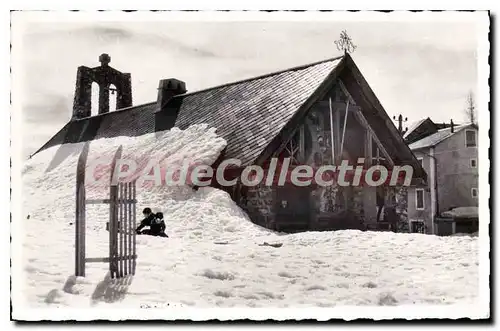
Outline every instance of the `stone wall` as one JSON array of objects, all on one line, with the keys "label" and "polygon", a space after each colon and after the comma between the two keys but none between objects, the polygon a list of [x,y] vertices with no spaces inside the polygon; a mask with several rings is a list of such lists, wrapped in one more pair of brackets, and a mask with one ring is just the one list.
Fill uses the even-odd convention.
[{"label": "stone wall", "polygon": [[410,232],[408,220],[408,188],[403,186],[390,187],[390,194],[394,195],[395,201],[395,211],[399,218],[398,226],[397,231],[400,232]]},{"label": "stone wall", "polygon": [[275,227],[274,220],[274,202],[275,190],[271,187],[267,186],[262,183],[262,184],[252,187],[248,187],[239,202],[240,207],[245,210],[254,223],[272,229]]}]

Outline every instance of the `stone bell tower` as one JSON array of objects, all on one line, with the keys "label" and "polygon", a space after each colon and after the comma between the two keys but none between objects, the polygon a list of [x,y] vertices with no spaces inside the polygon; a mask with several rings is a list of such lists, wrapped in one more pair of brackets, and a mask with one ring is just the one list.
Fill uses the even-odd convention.
[{"label": "stone bell tower", "polygon": [[[101,54],[99,58],[101,65],[94,68],[83,66],[78,67],[75,92],[73,110],[72,120],[79,119],[91,116],[92,82],[98,83],[99,89],[99,97],[98,114],[106,113],[110,111],[109,106],[109,94],[116,92],[117,94],[116,108],[119,109],[132,106],[131,76],[130,73],[123,73],[109,66],[111,59],[108,54]],[[115,85],[116,89],[110,89],[111,84]]]}]

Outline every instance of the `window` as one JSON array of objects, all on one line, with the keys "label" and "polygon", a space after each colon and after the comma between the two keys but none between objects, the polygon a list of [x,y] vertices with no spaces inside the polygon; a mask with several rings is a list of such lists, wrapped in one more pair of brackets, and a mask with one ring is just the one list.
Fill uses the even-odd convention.
[{"label": "window", "polygon": [[477,146],[476,137],[476,131],[472,130],[467,130],[465,131],[466,139],[466,147],[475,147]]},{"label": "window", "polygon": [[477,168],[477,161],[474,157],[473,159],[470,159],[470,167],[473,168]]},{"label": "window", "polygon": [[423,210],[424,208],[424,189],[416,189],[416,209],[419,210]]},{"label": "window", "polygon": [[425,232],[425,225],[423,221],[421,220],[411,220],[410,223],[410,232],[413,233],[419,233],[424,234]]},{"label": "window", "polygon": [[478,196],[478,192],[477,188],[472,188],[471,191],[472,198],[477,198]]}]

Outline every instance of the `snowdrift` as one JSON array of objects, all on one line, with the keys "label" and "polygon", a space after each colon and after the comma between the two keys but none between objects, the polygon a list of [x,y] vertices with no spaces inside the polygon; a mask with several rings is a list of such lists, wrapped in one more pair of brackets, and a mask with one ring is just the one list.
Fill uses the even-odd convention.
[{"label": "snowdrift", "polygon": [[[18,239],[23,241],[23,294],[30,306],[84,307],[117,306],[136,307],[147,305],[151,307],[181,306],[216,307],[246,306],[251,307],[328,307],[338,305],[395,305],[421,303],[442,304],[475,302],[478,296],[478,237],[439,237],[416,234],[402,234],[352,231],[312,232],[289,235],[281,235],[254,225],[225,192],[211,188],[202,188],[196,192],[187,186],[138,188],[138,208],[149,206],[165,214],[169,239],[137,236],[138,265],[136,277],[115,282],[106,277],[107,264],[88,264],[86,278],[71,277],[74,267],[74,200],[76,163],[83,143],[53,147],[34,156],[23,169],[23,217],[25,236]],[[172,162],[189,159],[209,165],[216,160],[226,143],[213,129],[200,125],[182,131],[175,128],[162,134],[95,140],[90,145],[89,159],[101,156],[112,156],[119,146],[123,146],[124,157],[160,157]],[[87,210],[87,257],[107,256],[107,233],[104,228],[108,215],[107,206],[89,206]],[[88,198],[103,198],[108,192],[98,186],[88,190]],[[58,166],[47,172],[55,156]],[[262,243],[281,243],[279,248]]]}]

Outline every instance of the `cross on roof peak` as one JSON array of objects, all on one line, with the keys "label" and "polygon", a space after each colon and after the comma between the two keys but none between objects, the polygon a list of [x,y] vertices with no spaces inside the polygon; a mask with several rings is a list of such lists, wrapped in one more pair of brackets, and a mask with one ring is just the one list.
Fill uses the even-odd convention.
[{"label": "cross on roof peak", "polygon": [[340,38],[334,42],[336,45],[338,50],[340,51],[344,51],[344,54],[350,53],[354,52],[357,47],[352,41],[346,30],[343,30],[340,34]]},{"label": "cross on roof peak", "polygon": [[106,66],[110,63],[111,59],[109,55],[105,53],[104,53],[99,56],[99,62],[101,62],[101,66]]}]

